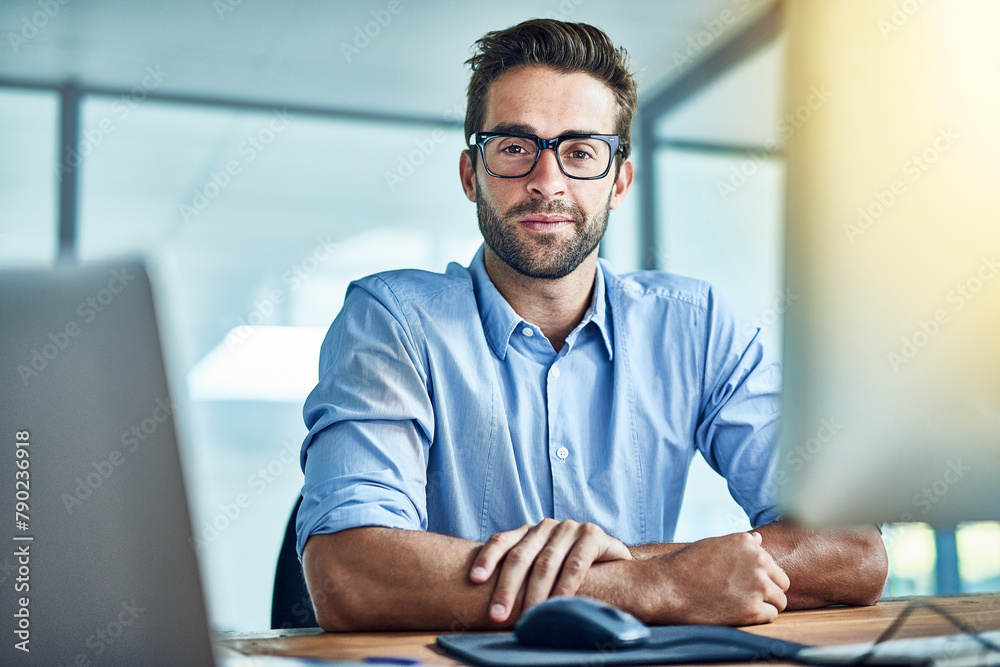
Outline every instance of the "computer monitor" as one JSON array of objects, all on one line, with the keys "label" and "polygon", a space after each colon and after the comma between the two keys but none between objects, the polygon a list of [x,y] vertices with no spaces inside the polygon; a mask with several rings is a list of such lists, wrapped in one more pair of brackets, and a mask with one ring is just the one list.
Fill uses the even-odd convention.
[{"label": "computer monitor", "polygon": [[68,266],[52,270],[4,269],[0,274],[0,426],[5,445],[0,460],[5,518],[0,534],[5,548],[0,560],[2,643],[0,665],[212,665],[213,656],[174,423],[174,405],[167,385],[149,280],[141,264],[123,262],[110,265]]},{"label": "computer monitor", "polygon": [[793,115],[805,107],[788,142],[786,284],[798,298],[785,317],[783,422],[777,477],[781,505],[789,516],[816,525],[920,521],[948,527],[962,521],[1000,519],[1000,91],[998,76],[1000,4],[961,1],[934,3],[857,0],[844,3],[791,2],[786,5],[789,36],[787,107]]}]

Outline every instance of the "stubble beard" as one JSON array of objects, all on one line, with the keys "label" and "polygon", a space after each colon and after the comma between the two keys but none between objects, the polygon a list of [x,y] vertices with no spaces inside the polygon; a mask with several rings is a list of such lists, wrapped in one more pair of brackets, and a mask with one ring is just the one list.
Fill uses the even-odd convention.
[{"label": "stubble beard", "polygon": [[[488,247],[506,264],[521,275],[539,279],[559,279],[571,273],[599,246],[607,227],[611,192],[605,203],[589,221],[580,207],[560,200],[544,201],[540,199],[531,198],[514,205],[503,214],[484,197],[482,188],[478,188],[477,213],[479,228]],[[559,235],[536,235],[532,248],[518,238],[519,224],[517,220],[530,213],[566,216],[573,221],[574,231],[572,238],[566,239]]]}]

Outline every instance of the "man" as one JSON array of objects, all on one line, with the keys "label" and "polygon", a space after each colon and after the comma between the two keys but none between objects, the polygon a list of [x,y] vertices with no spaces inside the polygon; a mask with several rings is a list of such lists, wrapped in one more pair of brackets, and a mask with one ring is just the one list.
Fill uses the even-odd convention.
[{"label": "man", "polygon": [[[461,185],[476,208],[485,243],[468,268],[452,264],[445,275],[406,270],[380,274],[354,282],[321,350],[321,380],[304,407],[308,434],[301,454],[306,477],[298,520],[298,545],[320,624],[328,630],[495,628],[509,626],[525,609],[553,595],[582,594],[606,600],[652,623],[751,624],[772,621],[780,610],[837,603],[874,604],[886,577],[886,554],[876,528],[820,533],[782,523],[773,505],[773,455],[780,381],[777,366],[708,284],[659,272],[618,276],[596,254],[611,210],[620,206],[634,180],[628,145],[636,95],[625,52],[593,26],[534,19],[480,39],[473,59],[466,124],[469,147],[460,157]],[[753,532],[706,539],[688,545],[671,543],[688,466],[696,448],[724,477],[756,528]]]}]

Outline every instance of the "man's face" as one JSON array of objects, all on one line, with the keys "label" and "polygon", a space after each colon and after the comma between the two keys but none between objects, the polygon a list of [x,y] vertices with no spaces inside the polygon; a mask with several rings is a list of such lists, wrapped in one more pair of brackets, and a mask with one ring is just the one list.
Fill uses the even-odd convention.
[{"label": "man's face", "polygon": [[[606,177],[595,180],[570,179],[560,169],[553,150],[543,150],[531,173],[523,177],[506,179],[487,175],[479,155],[474,173],[467,155],[463,154],[462,167],[463,186],[469,199],[476,202],[479,225],[487,245],[501,260],[520,274],[534,278],[556,279],[569,274],[596,250],[606,228],[609,210],[620,204],[631,182],[632,165],[627,161],[616,181],[614,164]],[[491,85],[482,131],[509,131],[531,133],[547,140],[568,133],[615,134],[615,100],[611,89],[590,75],[581,73],[563,74],[541,67],[525,67],[504,74]]]}]

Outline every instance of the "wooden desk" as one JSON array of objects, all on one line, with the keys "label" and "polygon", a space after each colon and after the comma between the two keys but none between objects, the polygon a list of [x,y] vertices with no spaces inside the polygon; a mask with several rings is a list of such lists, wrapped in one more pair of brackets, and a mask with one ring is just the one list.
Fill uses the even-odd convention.
[{"label": "wooden desk", "polygon": [[[830,645],[872,641],[891,623],[911,600],[927,599],[978,630],[1000,630],[1000,593],[979,595],[936,596],[931,598],[898,598],[884,601],[873,607],[854,608],[840,607],[782,613],[773,624],[742,628],[750,632],[812,645]],[[463,665],[436,647],[436,633],[391,632],[387,633],[323,633],[316,630],[299,631],[266,631],[253,633],[220,635],[218,644],[243,654],[295,656],[339,660],[362,660],[368,655],[417,657],[428,665]],[[947,620],[928,610],[919,610],[909,617],[897,637],[927,636],[959,632]]]}]

